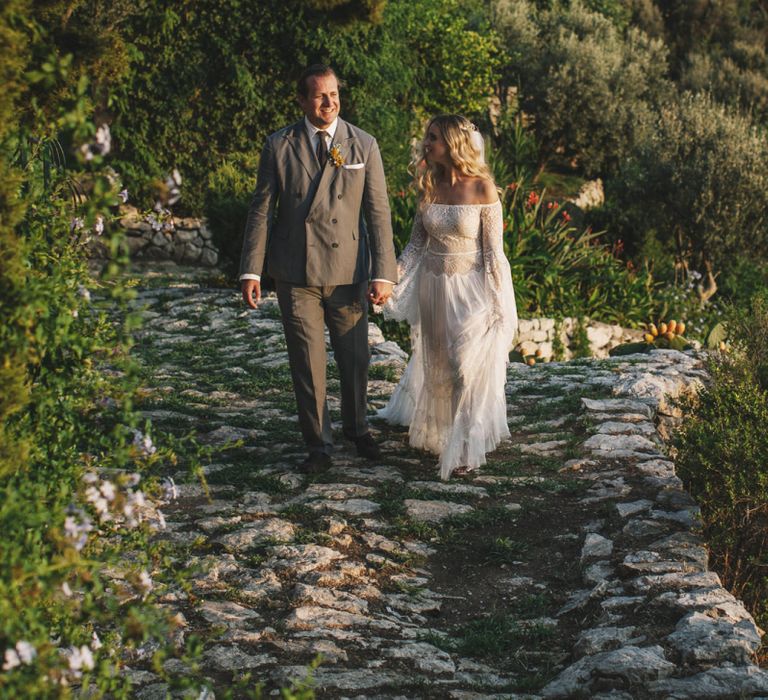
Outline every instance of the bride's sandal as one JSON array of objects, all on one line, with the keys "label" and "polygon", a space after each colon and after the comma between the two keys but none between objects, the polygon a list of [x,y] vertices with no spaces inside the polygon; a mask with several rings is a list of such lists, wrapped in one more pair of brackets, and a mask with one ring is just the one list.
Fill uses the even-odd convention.
[{"label": "bride's sandal", "polygon": [[472,470],[465,466],[461,466],[454,469],[451,473],[451,477],[466,478],[473,478],[473,470]]}]

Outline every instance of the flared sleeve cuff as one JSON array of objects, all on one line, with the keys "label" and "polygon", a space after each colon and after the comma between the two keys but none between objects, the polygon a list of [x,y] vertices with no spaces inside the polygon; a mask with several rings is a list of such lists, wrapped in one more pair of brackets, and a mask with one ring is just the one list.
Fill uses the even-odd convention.
[{"label": "flared sleeve cuff", "polygon": [[510,266],[503,249],[503,219],[501,202],[483,207],[481,214],[483,257],[487,286],[491,299],[491,323],[500,332],[509,350],[513,345],[518,331],[518,317]]}]

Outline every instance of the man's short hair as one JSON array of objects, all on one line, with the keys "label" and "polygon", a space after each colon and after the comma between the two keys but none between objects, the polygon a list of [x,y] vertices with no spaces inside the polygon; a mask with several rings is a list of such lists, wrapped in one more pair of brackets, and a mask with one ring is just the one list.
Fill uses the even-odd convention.
[{"label": "man's short hair", "polygon": [[297,81],[297,93],[303,97],[308,97],[308,86],[307,82],[309,77],[333,75],[337,80],[340,88],[343,83],[332,68],[326,64],[318,63],[311,65],[304,69]]}]

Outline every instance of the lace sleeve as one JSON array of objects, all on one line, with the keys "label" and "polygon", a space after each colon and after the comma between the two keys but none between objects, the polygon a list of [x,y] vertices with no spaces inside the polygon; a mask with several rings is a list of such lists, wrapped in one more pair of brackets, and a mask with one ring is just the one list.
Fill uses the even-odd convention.
[{"label": "lace sleeve", "polygon": [[398,283],[394,288],[393,293],[383,309],[386,318],[408,321],[412,326],[418,324],[418,306],[416,296],[416,287],[414,283],[418,276],[427,240],[427,235],[422,218],[421,211],[417,210],[414,220],[410,240],[397,260],[398,270]]},{"label": "lace sleeve", "polygon": [[400,278],[408,273],[419,261],[423,253],[426,242],[426,233],[422,219],[421,211],[417,209],[409,241],[398,259],[398,271]]},{"label": "lace sleeve", "polygon": [[493,320],[493,324],[498,326],[510,348],[514,341],[518,325],[516,305],[510,267],[503,249],[503,220],[501,202],[483,207],[481,214],[481,236],[483,252],[483,259],[487,288],[491,297]]}]

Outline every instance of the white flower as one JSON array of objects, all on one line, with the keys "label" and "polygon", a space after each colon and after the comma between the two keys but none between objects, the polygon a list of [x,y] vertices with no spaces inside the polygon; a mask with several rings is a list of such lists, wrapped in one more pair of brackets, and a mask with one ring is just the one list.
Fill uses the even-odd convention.
[{"label": "white flower", "polygon": [[107,124],[103,124],[96,130],[96,149],[101,155],[105,155],[111,151],[111,135],[109,127]]},{"label": "white flower", "polygon": [[21,640],[16,643],[16,651],[21,662],[28,665],[32,662],[37,655],[35,648],[28,642]]},{"label": "white flower", "polygon": [[164,496],[165,500],[170,501],[176,500],[179,496],[177,487],[172,477],[167,477],[163,480],[162,484],[164,491]]},{"label": "white flower", "polygon": [[178,169],[174,168],[172,172],[171,177],[174,183],[179,187],[182,183],[182,178]]},{"label": "white flower", "polygon": [[93,670],[95,663],[91,648],[86,645],[82,645],[80,648],[80,652],[82,661],[82,665],[84,669],[89,670]]},{"label": "white flower", "polygon": [[100,489],[101,493],[108,502],[114,500],[116,493],[115,485],[111,481],[105,480],[101,482]]},{"label": "white flower", "polygon": [[91,521],[84,514],[79,512],[83,520],[80,523],[75,516],[71,515],[65,518],[64,527],[64,531],[67,538],[71,540],[73,545],[77,551],[81,551],[87,542],[88,534],[93,528]]},{"label": "white flower", "polygon": [[133,430],[134,436],[133,445],[140,448],[145,456],[151,456],[156,452],[156,448],[153,444],[150,435],[144,435],[140,430]]},{"label": "white flower", "polygon": [[89,290],[82,284],[78,286],[78,293],[85,301],[90,302],[91,300],[91,294]]},{"label": "white flower", "polygon": [[72,317],[74,318],[78,318],[79,314],[79,312],[77,309],[73,309],[71,312]]},{"label": "white flower", "polygon": [[162,530],[166,529],[167,525],[165,518],[162,512],[158,509],[157,511],[158,529],[162,529]]},{"label": "white flower", "polygon": [[141,479],[140,473],[135,472],[128,475],[126,481],[127,485],[132,487],[138,485]]},{"label": "white flower", "polygon": [[67,657],[68,665],[75,678],[82,677],[82,669],[89,670],[94,669],[94,658],[91,650],[87,645],[83,645],[79,648],[72,646],[65,653]]},{"label": "white flower", "polygon": [[82,477],[83,481],[90,484],[94,483],[99,479],[98,475],[94,472],[86,472]]},{"label": "white flower", "polygon": [[92,634],[91,648],[94,650],[100,649],[103,645],[100,639],[95,631]]},{"label": "white flower", "polygon": [[154,231],[160,231],[163,225],[153,214],[148,215],[146,220]]},{"label": "white flower", "polygon": [[17,652],[13,649],[6,649],[4,656],[4,662],[2,668],[3,671],[8,671],[21,665],[21,661]]},{"label": "white flower", "polygon": [[154,584],[150,576],[146,571],[147,570],[142,570],[139,575],[138,587],[144,593],[143,597],[145,598],[153,588]]},{"label": "white flower", "polygon": [[106,519],[102,516],[107,516],[109,508],[107,499],[102,496],[101,492],[92,486],[89,486],[85,493],[86,499],[92,504],[94,508],[101,517],[101,520]]},{"label": "white flower", "polygon": [[96,219],[93,230],[94,230],[95,234],[99,236],[103,234],[104,230],[104,221],[103,217],[99,215]]},{"label": "white flower", "polygon": [[62,583],[61,589],[65,596],[70,597],[72,596],[72,591],[68,583],[66,581]]},{"label": "white flower", "polygon": [[118,197],[122,200],[123,203],[127,203],[129,195],[128,194],[128,189],[124,189],[118,193]]},{"label": "white flower", "polygon": [[80,217],[75,217],[71,219],[70,226],[70,232],[74,232],[78,231],[82,229],[84,225],[84,220]]}]

